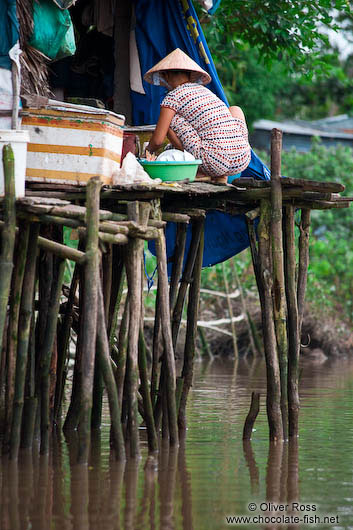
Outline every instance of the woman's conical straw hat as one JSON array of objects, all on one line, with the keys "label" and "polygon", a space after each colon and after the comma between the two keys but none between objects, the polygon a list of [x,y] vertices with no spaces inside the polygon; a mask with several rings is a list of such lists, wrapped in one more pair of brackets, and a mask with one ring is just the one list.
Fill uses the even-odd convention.
[{"label": "woman's conical straw hat", "polygon": [[211,81],[211,76],[186,54],[181,50],[178,47],[145,73],[144,77],[145,81],[155,85],[164,85],[165,83],[161,72],[169,70],[184,70],[191,73],[190,82],[206,85]]}]

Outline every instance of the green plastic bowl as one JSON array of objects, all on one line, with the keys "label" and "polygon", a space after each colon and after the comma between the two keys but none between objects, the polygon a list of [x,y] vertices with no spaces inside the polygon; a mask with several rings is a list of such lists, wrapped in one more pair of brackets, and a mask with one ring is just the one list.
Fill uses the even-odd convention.
[{"label": "green plastic bowl", "polygon": [[195,180],[198,167],[202,162],[201,160],[185,161],[148,161],[144,159],[139,161],[144,169],[152,179],[158,178],[164,181],[179,181],[188,179],[190,182]]}]

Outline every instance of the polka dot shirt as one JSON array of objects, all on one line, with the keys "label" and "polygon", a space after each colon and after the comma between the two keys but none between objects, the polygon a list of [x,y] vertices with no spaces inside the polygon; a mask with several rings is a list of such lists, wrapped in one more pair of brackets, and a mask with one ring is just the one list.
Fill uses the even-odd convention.
[{"label": "polka dot shirt", "polygon": [[247,128],[244,121],[233,117],[224,102],[204,86],[194,83],[185,83],[170,91],[162,101],[161,106],[170,108],[176,112],[171,123],[171,127],[181,141],[185,150],[193,154],[195,158],[202,160],[201,171],[206,174],[213,176],[230,175],[242,172],[248,165],[251,157]]}]

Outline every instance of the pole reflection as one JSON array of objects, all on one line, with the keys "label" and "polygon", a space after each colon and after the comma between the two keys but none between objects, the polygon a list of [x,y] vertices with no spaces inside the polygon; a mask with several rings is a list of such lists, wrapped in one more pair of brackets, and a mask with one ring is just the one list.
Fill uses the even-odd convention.
[{"label": "pole reflection", "polygon": [[[291,511],[292,503],[299,501],[299,465],[298,442],[297,438],[292,438],[288,443],[276,442],[269,442],[269,446],[266,473],[266,499],[260,503],[260,509],[259,513],[264,517],[280,516],[284,514],[292,515],[294,513]],[[243,455],[249,471],[251,494],[258,493],[260,484],[259,477],[259,472],[254,453],[252,448],[251,441],[243,441]],[[294,529],[299,530],[300,526],[296,524],[290,524],[286,526],[280,523],[272,523],[266,524],[265,522],[263,528],[270,529],[286,528],[290,530]],[[281,507],[288,505],[288,509],[284,511]]]}]

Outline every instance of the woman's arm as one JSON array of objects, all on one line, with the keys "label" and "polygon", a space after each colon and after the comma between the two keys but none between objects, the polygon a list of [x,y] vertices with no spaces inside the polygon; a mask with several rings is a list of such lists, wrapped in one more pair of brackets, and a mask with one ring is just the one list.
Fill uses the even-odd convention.
[{"label": "woman's arm", "polygon": [[153,133],[149,143],[146,149],[147,150],[152,153],[162,146],[164,140],[167,135],[170,124],[176,112],[168,107],[161,107],[160,115],[155,129]]}]

